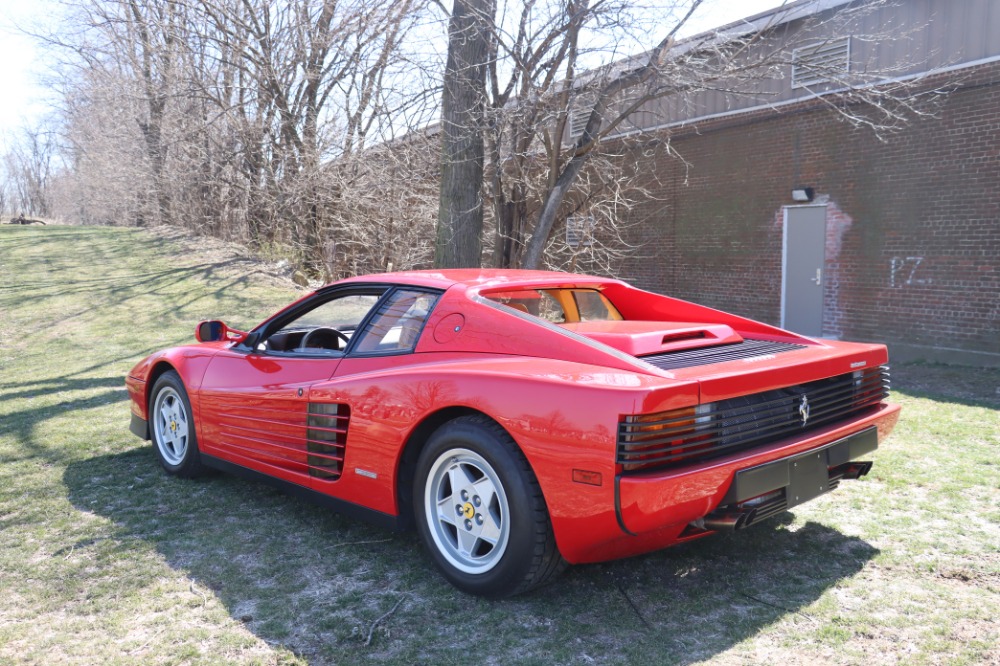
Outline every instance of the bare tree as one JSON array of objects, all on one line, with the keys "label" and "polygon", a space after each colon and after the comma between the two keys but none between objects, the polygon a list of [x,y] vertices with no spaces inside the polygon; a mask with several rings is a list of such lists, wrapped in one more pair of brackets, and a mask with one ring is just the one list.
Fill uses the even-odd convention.
[{"label": "bare tree", "polygon": [[9,204],[9,191],[10,187],[5,167],[4,161],[0,161],[0,216],[4,216],[10,211]]},{"label": "bare tree", "polygon": [[[381,119],[392,110],[388,81],[399,66],[400,42],[412,25],[421,2],[412,0],[371,7],[362,2],[334,2],[330,0],[299,0],[291,4],[267,0],[201,1],[198,8],[207,29],[192,38],[201,42],[197,52],[210,55],[199,60],[199,93],[237,133],[236,146],[242,153],[239,165],[248,182],[256,184],[249,192],[253,210],[265,209],[279,219],[266,220],[269,226],[290,222],[291,240],[317,269],[323,246],[322,163],[365,147],[373,130],[377,135],[386,123]],[[249,217],[251,240],[260,239],[260,215]]]},{"label": "bare tree", "polygon": [[[670,151],[670,129],[648,130],[664,121],[665,98],[675,106],[694,105],[702,94],[758,95],[762,84],[784,75],[795,47],[823,31],[799,30],[801,39],[785,35],[777,15],[739,30],[676,40],[702,0],[678,0],[647,9],[633,0],[466,0],[457,2],[447,31],[430,10],[435,0],[368,3],[360,0],[67,0],[73,24],[48,38],[65,56],[63,128],[67,167],[55,190],[60,211],[86,221],[135,224],[169,222],[292,256],[317,277],[358,270],[427,265],[435,255],[440,265],[479,265],[484,247],[496,266],[590,268],[611,272],[631,250],[622,240],[622,219],[657,188],[642,189],[635,165],[646,144]],[[817,97],[846,120],[879,129],[899,123],[917,108],[908,84],[875,85],[887,72],[829,73],[840,94]],[[788,7],[813,26],[845,25],[884,3],[870,0],[811,15],[800,2]],[[448,137],[444,157],[427,162],[428,138]],[[450,65],[436,52],[435,32],[451,37]],[[423,179],[441,186],[436,203]],[[440,137],[425,129],[431,120],[439,120]],[[658,44],[641,52],[653,33]]]},{"label": "bare tree", "polygon": [[[659,60],[700,1],[680,3],[686,11],[672,22],[673,28],[650,56],[646,67],[605,77],[610,68],[597,69],[601,77],[581,66],[600,62],[595,53],[614,60],[642,12],[636,3],[623,0],[540,2],[504,3],[494,23],[492,4],[474,8],[485,15],[482,24],[493,27],[485,51],[473,49],[467,31],[453,28],[470,10],[465,3],[456,3],[449,34],[449,68],[446,72],[442,119],[446,142],[450,134],[473,145],[472,137],[484,131],[490,168],[485,176],[493,226],[493,264],[503,267],[520,266],[537,267],[554,225],[587,204],[587,219],[607,224],[585,225],[589,242],[580,247],[593,248],[598,237],[617,239],[618,230],[610,213],[629,203],[623,195],[628,183],[615,175],[615,160],[605,155],[594,159],[607,106],[627,91],[654,77]],[[442,156],[442,197],[437,248],[438,259],[462,244],[470,248],[464,264],[479,263],[478,239],[481,234],[479,159],[475,153],[459,154],[446,143]],[[568,151],[565,142],[571,110],[577,113],[589,102],[597,124],[581,136],[574,151]],[[450,87],[463,83],[459,74],[478,72],[480,64],[487,67],[489,86],[481,92],[475,79],[466,82],[464,110],[456,115],[449,106]],[[615,255],[622,245],[614,242],[595,244]],[[457,53],[467,60],[453,71],[451,56]],[[459,196],[464,204],[457,209],[466,219],[448,211]],[[580,179],[582,167],[589,160],[594,167],[587,178]],[[457,240],[462,238],[476,238],[475,244]],[[573,201],[565,205],[574,186]],[[677,12],[667,11],[668,20]]]},{"label": "bare tree", "polygon": [[329,186],[322,190],[330,199],[322,202],[327,215],[324,237],[324,276],[329,279],[362,273],[430,267],[434,249],[434,220],[438,207],[438,137],[428,133],[414,133],[406,137],[381,144],[363,152],[351,153],[325,166],[323,180]]},{"label": "bare tree", "polygon": [[[539,203],[552,199],[551,193],[561,186],[560,206],[570,191],[557,180],[564,163],[564,140],[572,110],[579,112],[582,103],[594,103],[593,85],[578,85],[580,66],[615,58],[638,20],[634,15],[635,2],[610,0],[592,3],[588,0],[573,0],[563,3],[509,3],[501,13],[508,19],[496,32],[490,64],[487,135],[491,167],[488,182],[495,231],[493,261],[499,267],[538,266],[538,262],[526,263],[523,256],[528,238],[539,236],[535,227]],[[621,164],[607,154],[596,157],[587,178],[578,179],[579,169],[567,180],[576,186],[570,205],[562,209],[562,220],[575,213],[584,215],[591,223],[586,224],[587,242],[576,247],[592,255],[596,249],[607,250],[603,258],[620,253],[616,220],[629,199],[624,195],[630,180],[620,178]],[[577,252],[570,252],[569,264],[574,266]],[[613,242],[594,243],[603,236]],[[551,232],[551,226],[545,233],[546,240]]]},{"label": "bare tree", "polygon": [[47,218],[52,213],[52,181],[56,146],[52,133],[40,128],[25,128],[9,150],[3,157],[3,170],[5,177],[0,184],[0,212],[7,209],[14,213]]},{"label": "bare tree", "polygon": [[441,118],[442,131],[440,205],[438,218],[435,265],[444,268],[477,266],[481,265],[483,219],[482,190],[484,159],[483,114],[487,68],[495,8],[494,0],[454,0],[448,29],[448,58],[444,76]]},{"label": "bare tree", "polygon": [[[554,179],[550,178],[550,186],[523,259],[523,265],[528,268],[536,268],[541,264],[542,255],[554,224],[559,210],[584,164],[597,146],[603,126],[614,128],[645,102],[663,93],[661,88],[650,88],[637,99],[627,100],[624,109],[617,109],[615,114],[609,113],[620,96],[655,79],[660,74],[665,60],[677,32],[701,3],[701,0],[693,0],[687,13],[650,52],[646,61],[642,66],[613,75],[597,88],[587,122],[567,159],[561,159],[557,149],[550,149],[551,174],[559,173]],[[561,143],[561,135],[555,137],[554,145]],[[565,123],[564,114],[560,122]]]},{"label": "bare tree", "polygon": [[[486,180],[494,227],[493,261],[496,266],[540,267],[546,259],[566,265],[554,256],[553,233],[575,215],[574,224],[591,237],[585,251],[601,262],[627,251],[617,240],[620,231],[615,215],[647,195],[626,178],[627,165],[615,158],[627,132],[634,147],[654,126],[664,98],[675,99],[677,105],[696,104],[699,95],[712,91],[737,97],[760,96],[761,83],[784,78],[796,49],[817,40],[816,35],[846,33],[867,41],[899,40],[903,35],[856,35],[861,20],[887,3],[880,0],[851,4],[822,12],[798,2],[755,23],[678,42],[676,37],[702,5],[702,0],[682,0],[660,4],[654,14],[630,0],[571,0],[564,2],[528,1],[502,4],[492,37],[485,124],[489,159]],[[864,70],[853,72],[829,71],[827,79],[843,89],[839,94],[820,98],[845,119],[877,130],[892,127],[920,109],[911,83],[875,85],[893,72]],[[625,57],[629,48],[659,32],[659,43],[638,56]],[[803,24],[791,33],[781,28],[792,17]],[[669,131],[660,129],[655,139],[669,147]]]},{"label": "bare tree", "polygon": [[85,195],[73,202],[74,214],[90,220],[178,223],[204,232],[291,251],[302,264],[321,274],[328,230],[339,218],[326,208],[338,202],[339,179],[328,180],[328,164],[407,130],[397,118],[424,119],[428,85],[414,86],[404,39],[419,17],[425,0],[409,0],[370,6],[360,0],[198,0],[188,3],[147,0],[89,0],[71,5],[72,26],[48,38],[65,53],[64,124],[75,183],[62,189]]}]

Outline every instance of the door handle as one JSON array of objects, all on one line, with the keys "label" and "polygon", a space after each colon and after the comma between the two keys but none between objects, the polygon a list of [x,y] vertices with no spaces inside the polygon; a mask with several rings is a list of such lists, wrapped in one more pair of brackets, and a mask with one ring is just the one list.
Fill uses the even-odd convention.
[{"label": "door handle", "polygon": [[822,275],[822,269],[817,267],[815,277],[809,279],[817,285],[821,285]]}]

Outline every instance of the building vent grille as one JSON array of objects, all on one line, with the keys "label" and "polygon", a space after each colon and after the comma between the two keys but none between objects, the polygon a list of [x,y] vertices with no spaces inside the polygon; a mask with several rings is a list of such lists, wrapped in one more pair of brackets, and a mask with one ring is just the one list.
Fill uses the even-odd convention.
[{"label": "building vent grille", "polygon": [[819,84],[837,81],[843,75],[850,71],[850,36],[826,41],[793,50],[792,55],[792,88],[803,88]]},{"label": "building vent grille", "polygon": [[575,142],[582,134],[588,122],[590,114],[587,109],[576,107],[571,110],[570,117],[570,143]]},{"label": "building vent grille", "polygon": [[588,215],[575,215],[567,218],[566,223],[566,245],[570,247],[587,247],[593,245],[593,235],[595,227],[595,221],[593,217]]}]

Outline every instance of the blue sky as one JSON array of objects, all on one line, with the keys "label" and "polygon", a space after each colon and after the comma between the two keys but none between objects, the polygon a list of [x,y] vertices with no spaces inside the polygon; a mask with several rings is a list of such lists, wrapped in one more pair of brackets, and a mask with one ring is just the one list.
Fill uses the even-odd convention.
[{"label": "blue sky", "polygon": [[[44,48],[34,40],[21,32],[19,28],[31,29],[40,25],[54,25],[60,14],[60,5],[52,0],[0,0],[0,154],[6,151],[7,142],[15,138],[20,127],[35,125],[48,114],[54,113],[54,96],[50,94],[43,82],[46,72]],[[782,0],[706,0],[686,32],[690,34],[703,31],[765,10],[782,4]]]},{"label": "blue sky", "polygon": [[41,83],[45,73],[43,61],[44,49],[19,31],[19,27],[30,28],[44,17],[52,17],[57,7],[48,0],[0,0],[0,101],[0,152],[4,152],[7,137],[24,124],[33,124],[51,109],[52,100]]}]

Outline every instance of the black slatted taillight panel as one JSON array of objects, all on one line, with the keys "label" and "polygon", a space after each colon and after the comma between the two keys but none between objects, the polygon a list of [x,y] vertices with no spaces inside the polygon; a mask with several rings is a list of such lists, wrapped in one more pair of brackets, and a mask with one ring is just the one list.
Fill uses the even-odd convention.
[{"label": "black slatted taillight panel", "polygon": [[709,460],[804,432],[864,413],[874,408],[887,397],[889,385],[888,367],[883,366],[798,385],[657,414],[627,416],[619,425],[616,462],[624,466],[625,472],[660,468],[671,468]]},{"label": "black slatted taillight panel", "polygon": [[667,370],[699,366],[749,358],[766,355],[772,355],[805,348],[805,345],[791,343],[746,339],[741,342],[702,348],[660,353],[639,357],[640,359],[661,369]]},{"label": "black slatted taillight panel", "polygon": [[329,403],[310,403],[308,409],[307,450],[307,460],[310,475],[329,480],[334,480],[340,477],[342,472],[347,432],[350,418],[348,405]]}]

